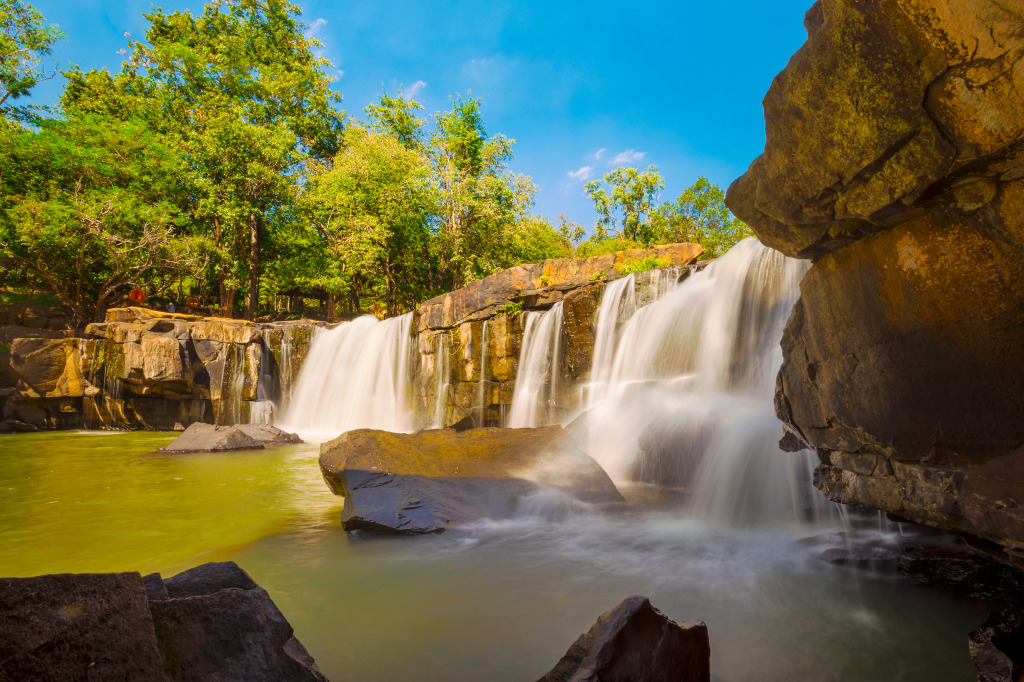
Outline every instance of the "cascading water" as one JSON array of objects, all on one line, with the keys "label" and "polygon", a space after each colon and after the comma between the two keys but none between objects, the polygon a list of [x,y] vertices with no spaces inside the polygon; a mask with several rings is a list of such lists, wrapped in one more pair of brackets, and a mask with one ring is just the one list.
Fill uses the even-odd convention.
[{"label": "cascading water", "polygon": [[749,238],[659,300],[638,310],[623,324],[621,320],[629,308],[628,283],[621,280],[609,286],[597,320],[597,344],[592,372],[594,384],[586,418],[589,451],[616,480],[649,482],[680,489],[690,515],[713,522],[731,525],[813,520],[834,513],[832,506],[813,490],[810,481],[814,458],[808,453],[781,453],[775,444],[782,432],[772,407],[774,378],[781,363],[780,335],[798,293],[798,285],[807,263],[787,258]]},{"label": "cascading water", "polygon": [[332,438],[344,432],[358,428],[372,428],[398,432],[412,431],[412,422],[408,399],[408,364],[412,349],[411,323],[412,312],[398,317],[380,321],[371,316],[364,316],[329,330],[317,329],[314,334],[308,356],[296,384],[293,397],[282,427],[313,440]]},{"label": "cascading water", "polygon": [[477,400],[477,423],[482,426],[486,424],[487,390],[487,375],[486,371],[487,365],[488,327],[488,322],[486,319],[482,324],[481,339],[481,344],[479,370],[479,376]]},{"label": "cascading water", "polygon": [[530,427],[553,423],[558,392],[558,376],[563,320],[563,303],[559,301],[549,310],[542,313],[528,313],[522,344],[515,389],[507,426],[514,428]]},{"label": "cascading water", "polygon": [[607,285],[596,314],[596,335],[590,382],[586,389],[586,405],[593,406],[605,397],[609,383],[611,366],[615,356],[618,337],[617,332],[621,323],[629,319],[636,311],[635,276],[631,274]]},{"label": "cascading water", "polygon": [[436,393],[432,426],[436,428],[444,428],[447,409],[447,395],[450,384],[450,369],[449,358],[450,346],[448,334],[443,332],[436,335],[437,347],[435,351],[435,368],[434,372]]}]

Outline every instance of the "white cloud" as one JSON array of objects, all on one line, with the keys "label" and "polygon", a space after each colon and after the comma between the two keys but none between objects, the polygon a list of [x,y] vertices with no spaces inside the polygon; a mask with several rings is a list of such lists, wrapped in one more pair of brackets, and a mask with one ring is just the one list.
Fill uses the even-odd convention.
[{"label": "white cloud", "polygon": [[345,73],[345,71],[343,70],[337,70],[337,73],[339,77],[344,77]]},{"label": "white cloud", "polygon": [[328,22],[325,18],[320,17],[315,20],[308,28],[304,34],[307,39],[315,36],[319,30],[323,28]]},{"label": "white cloud", "polygon": [[633,149],[628,149],[618,154],[609,161],[607,165],[617,166],[639,162],[645,155],[645,152],[638,152]]},{"label": "white cloud", "polygon": [[596,160],[600,160],[604,155],[604,154],[607,150],[607,148],[600,148],[595,154],[594,152],[593,158]]},{"label": "white cloud", "polygon": [[411,85],[408,89],[403,92],[403,96],[406,100],[410,100],[421,90],[428,84],[422,80],[418,80]]},{"label": "white cloud", "polygon": [[593,176],[594,167],[590,166],[584,166],[576,170],[567,172],[567,176],[577,181],[584,181]]}]

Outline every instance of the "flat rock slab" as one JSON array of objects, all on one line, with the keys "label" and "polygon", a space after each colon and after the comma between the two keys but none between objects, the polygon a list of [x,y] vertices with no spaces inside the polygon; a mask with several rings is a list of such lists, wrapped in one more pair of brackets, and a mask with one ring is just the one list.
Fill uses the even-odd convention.
[{"label": "flat rock slab", "polygon": [[645,596],[634,596],[626,599],[613,609],[601,615],[590,630],[573,643],[563,658],[538,682],[710,682],[710,646],[706,625],[701,621],[674,622],[653,606]]},{"label": "flat rock slab", "polygon": [[303,442],[298,436],[269,425],[256,425],[250,424],[230,426],[223,426],[201,423],[193,423],[173,442],[157,452],[178,453],[205,452],[250,449],[262,449],[269,446]]},{"label": "flat rock slab", "polygon": [[561,504],[567,500],[604,507],[622,507],[626,502],[601,467],[573,444],[561,426],[530,429],[475,429],[459,433],[452,430],[425,431],[415,434],[400,434],[367,429],[351,431],[321,446],[320,468],[333,493],[346,497],[341,523],[345,529],[390,534],[413,534],[434,533],[486,518],[505,518],[518,512],[527,498],[542,504],[546,495]]}]

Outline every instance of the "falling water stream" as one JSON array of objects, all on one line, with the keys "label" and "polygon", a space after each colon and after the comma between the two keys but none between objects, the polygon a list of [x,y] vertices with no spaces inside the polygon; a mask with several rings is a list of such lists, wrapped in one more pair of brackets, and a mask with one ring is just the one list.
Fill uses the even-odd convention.
[{"label": "falling water stream", "polygon": [[[805,267],[748,240],[643,306],[631,275],[607,285],[597,320],[594,362],[582,412],[566,420],[567,427],[636,502],[629,512],[609,516],[580,507],[525,506],[516,518],[487,521],[440,536],[371,540],[347,537],[337,522],[342,500],[330,494],[319,477],[316,443],[263,451],[166,456],[147,454],[173,440],[174,434],[81,432],[0,436],[0,576],[49,572],[128,570],[174,572],[207,560],[235,560],[269,591],[325,674],[332,680],[531,680],[545,673],[599,614],[630,594],[642,593],[674,620],[701,619],[708,624],[712,649],[712,679],[727,682],[808,680],[941,682],[973,678],[965,637],[988,613],[984,605],[956,600],[886,575],[862,574],[821,561],[817,537],[840,528],[837,515],[809,485],[809,456],[778,451],[780,427],[770,408],[779,339]],[[281,426],[316,441],[359,427],[411,431],[407,376],[412,347],[411,314],[382,322],[367,317],[317,332]],[[551,419],[560,359],[561,309],[530,316],[510,422],[523,426]],[[671,493],[652,499],[650,489]]]},{"label": "falling water stream", "polygon": [[397,432],[412,431],[412,422],[408,401],[408,364],[412,352],[410,328],[413,314],[408,313],[382,322],[371,316],[364,316],[330,329],[317,329],[314,334],[308,356],[296,384],[288,412],[280,426],[314,440],[332,438],[346,431],[358,428],[374,428]]},{"label": "falling water stream", "polygon": [[523,338],[514,394],[507,425],[512,428],[530,427],[553,423],[554,408],[558,397],[558,372],[560,357],[563,317],[563,304],[560,300],[549,311],[528,313]]}]

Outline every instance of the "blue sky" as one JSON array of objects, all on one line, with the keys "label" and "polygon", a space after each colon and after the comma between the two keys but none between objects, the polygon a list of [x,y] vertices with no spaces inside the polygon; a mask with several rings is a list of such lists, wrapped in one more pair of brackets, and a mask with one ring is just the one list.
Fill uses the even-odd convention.
[{"label": "blue sky", "polygon": [[[400,84],[424,105],[426,115],[450,107],[449,95],[468,92],[483,99],[486,128],[517,140],[512,170],[530,175],[539,188],[535,212],[553,219],[562,211],[584,226],[596,219],[591,202],[581,193],[586,179],[598,178],[622,162],[642,168],[654,163],[667,181],[662,200],[673,199],[702,174],[724,189],[764,149],[762,99],[772,79],[806,38],[801,19],[812,0],[737,0],[730,2],[491,2],[456,0],[309,0],[302,2],[304,22],[322,43],[346,110],[357,115],[385,89],[394,94]],[[161,3],[133,0],[34,0],[33,4],[68,35],[53,51],[61,69],[73,63],[85,68],[119,68],[127,32],[142,38],[147,25],[142,15],[156,3],[166,12],[181,10],[202,11],[203,1],[165,0]],[[55,102],[64,83],[60,76],[37,87],[36,101]]]}]

